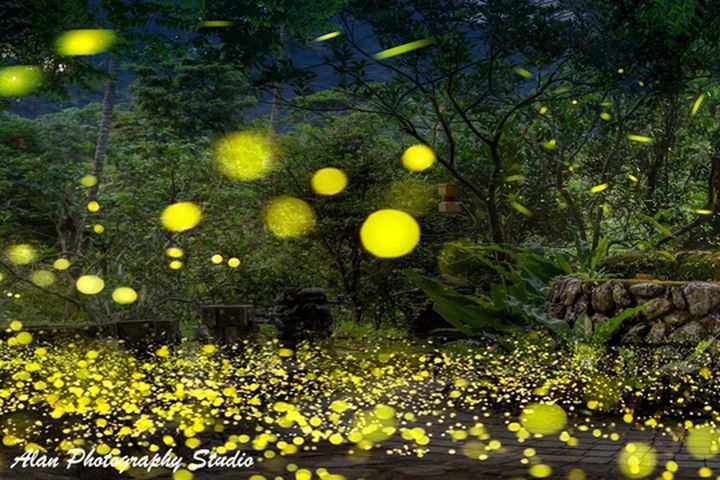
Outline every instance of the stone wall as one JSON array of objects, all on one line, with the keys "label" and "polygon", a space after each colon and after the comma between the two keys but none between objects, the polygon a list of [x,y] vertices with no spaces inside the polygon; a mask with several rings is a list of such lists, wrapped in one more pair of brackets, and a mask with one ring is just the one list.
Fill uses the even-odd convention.
[{"label": "stone wall", "polygon": [[670,343],[691,344],[720,334],[720,283],[712,282],[647,282],[635,280],[583,280],[565,276],[555,281],[549,292],[548,314],[566,321],[572,325],[583,313],[588,316],[593,327],[598,322],[605,321],[627,308],[648,303],[645,309],[624,322],[614,341],[618,343],[636,343],[659,344]]}]

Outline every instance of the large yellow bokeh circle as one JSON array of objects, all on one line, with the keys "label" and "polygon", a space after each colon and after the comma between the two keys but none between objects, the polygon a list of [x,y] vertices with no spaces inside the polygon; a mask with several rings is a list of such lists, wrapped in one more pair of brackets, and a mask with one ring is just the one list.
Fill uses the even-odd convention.
[{"label": "large yellow bokeh circle", "polygon": [[79,29],[67,31],[60,35],[57,41],[57,50],[60,54],[70,56],[93,55],[106,51],[113,45],[116,39],[114,32],[112,30],[96,29]]},{"label": "large yellow bokeh circle", "polygon": [[29,94],[40,86],[42,82],[42,71],[37,67],[21,65],[17,66],[9,66],[0,68],[0,96],[17,97]]},{"label": "large yellow bokeh circle", "polygon": [[265,176],[272,171],[274,163],[274,144],[268,134],[259,132],[248,131],[231,133],[218,140],[214,147],[214,152],[216,168],[223,174],[235,180],[249,181],[256,180]]},{"label": "large yellow bokeh circle", "polygon": [[344,190],[347,185],[348,181],[346,174],[342,170],[335,168],[329,167],[318,170],[313,176],[311,180],[311,185],[314,192],[320,195],[329,196],[338,194]]},{"label": "large yellow bokeh circle", "polygon": [[567,422],[567,415],[560,405],[540,403],[535,403],[524,408],[520,416],[523,427],[531,433],[547,435],[559,432],[564,428]]},{"label": "large yellow bokeh circle", "polygon": [[136,301],[138,296],[136,291],[129,287],[118,287],[113,291],[112,296],[113,301],[118,304],[131,304]]},{"label": "large yellow bokeh circle", "polygon": [[315,226],[316,218],[314,211],[311,206],[304,201],[298,198],[286,196],[275,199],[268,206],[265,211],[265,223],[268,229],[276,236],[282,238],[298,237],[307,234]]},{"label": "large yellow bokeh circle", "polygon": [[426,145],[421,144],[417,144],[406,149],[402,157],[403,166],[408,170],[417,172],[426,170],[432,166],[436,159],[435,153],[431,148]]},{"label": "large yellow bokeh circle", "polygon": [[161,215],[161,224],[168,230],[174,232],[180,232],[194,228],[202,220],[202,212],[199,206],[191,202],[180,202],[171,205],[165,208]]},{"label": "large yellow bokeh circle", "polygon": [[400,210],[384,209],[375,212],[368,216],[361,228],[360,235],[363,246],[370,253],[381,258],[397,258],[408,254],[418,245],[420,238],[420,228],[416,220],[410,215]]},{"label": "large yellow bokeh circle", "polygon": [[91,275],[85,275],[78,278],[76,282],[76,286],[78,291],[86,295],[94,295],[99,293],[103,290],[105,285],[103,280],[97,276]]}]

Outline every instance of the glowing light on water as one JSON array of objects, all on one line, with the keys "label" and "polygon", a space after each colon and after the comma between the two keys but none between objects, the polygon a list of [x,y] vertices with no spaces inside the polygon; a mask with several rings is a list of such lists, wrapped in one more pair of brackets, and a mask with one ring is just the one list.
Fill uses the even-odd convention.
[{"label": "glowing light on water", "polygon": [[57,50],[60,54],[70,56],[93,55],[101,53],[109,49],[115,43],[116,39],[115,33],[111,30],[99,29],[79,29],[65,32],[61,34],[57,41]]},{"label": "glowing light on water", "polygon": [[416,220],[410,215],[400,210],[388,209],[383,209],[370,214],[362,225],[360,232],[361,241],[365,249],[372,254],[380,258],[396,258],[409,254],[418,245],[420,238],[420,228]]},{"label": "glowing light on water", "polygon": [[285,196],[272,200],[265,210],[264,217],[266,227],[275,235],[281,238],[298,237],[306,234],[314,227],[316,220],[315,214],[311,206],[302,200],[294,197]]},{"label": "glowing light on water", "polygon": [[341,193],[346,188],[348,181],[347,176],[342,170],[335,168],[329,167],[318,170],[313,176],[311,180],[311,187],[318,195],[331,196]]},{"label": "glowing light on water", "polygon": [[31,66],[9,66],[0,68],[0,96],[17,97],[27,95],[36,89],[41,85],[43,76],[39,68]]},{"label": "glowing light on water", "polygon": [[104,288],[105,284],[103,280],[99,277],[94,275],[85,275],[78,278],[76,282],[76,286],[78,291],[86,295],[95,295],[101,292]]},{"label": "glowing light on water", "polygon": [[409,170],[416,172],[423,171],[431,167],[436,160],[435,152],[429,146],[421,144],[417,144],[406,149],[402,156],[402,162],[404,167]]},{"label": "glowing light on water", "polygon": [[266,133],[248,131],[230,133],[217,141],[214,148],[215,164],[217,169],[223,174],[235,180],[250,181],[262,178],[272,171],[274,164],[274,146],[272,140]]},{"label": "glowing light on water", "polygon": [[414,51],[415,50],[429,46],[432,42],[428,39],[423,39],[408,43],[397,46],[389,49],[384,50],[374,55],[373,58],[377,60],[381,60],[393,57]]},{"label": "glowing light on water", "polygon": [[166,207],[162,213],[160,219],[163,226],[168,230],[174,232],[182,232],[193,228],[198,225],[202,218],[202,212],[199,206],[191,202],[179,202]]}]

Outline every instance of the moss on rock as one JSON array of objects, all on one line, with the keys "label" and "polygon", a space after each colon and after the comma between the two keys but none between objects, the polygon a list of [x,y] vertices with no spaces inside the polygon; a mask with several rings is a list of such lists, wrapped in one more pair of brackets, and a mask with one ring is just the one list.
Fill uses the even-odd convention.
[{"label": "moss on rock", "polygon": [[634,278],[639,274],[651,274],[660,278],[681,281],[720,281],[720,251],[682,251],[673,255],[668,252],[635,252],[610,256],[602,260],[599,265],[607,274],[622,278]]}]

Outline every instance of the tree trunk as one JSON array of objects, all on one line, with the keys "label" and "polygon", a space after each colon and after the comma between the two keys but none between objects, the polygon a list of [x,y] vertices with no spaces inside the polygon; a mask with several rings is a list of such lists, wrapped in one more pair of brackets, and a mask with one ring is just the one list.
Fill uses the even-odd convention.
[{"label": "tree trunk", "polygon": [[97,199],[100,181],[107,153],[109,135],[116,98],[117,82],[117,78],[119,66],[119,62],[114,54],[110,54],[109,65],[109,73],[110,77],[106,85],[102,108],[102,112],[100,125],[93,162],[93,168],[92,173],[97,179],[96,184],[91,187],[88,194],[91,199]]},{"label": "tree trunk", "polygon": [[[275,82],[273,89],[271,109],[269,123],[269,128],[271,135],[277,132],[278,125],[280,116],[282,112],[282,105],[284,94],[285,84],[279,80]],[[280,57],[281,61],[285,58],[285,53],[287,42],[287,33],[284,26],[280,25],[278,34],[280,39],[280,44],[283,51]]]}]

